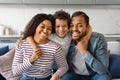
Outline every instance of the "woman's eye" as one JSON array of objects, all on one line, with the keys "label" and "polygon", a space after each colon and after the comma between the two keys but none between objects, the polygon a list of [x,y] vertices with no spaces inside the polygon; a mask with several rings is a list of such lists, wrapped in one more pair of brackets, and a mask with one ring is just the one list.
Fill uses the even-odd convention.
[{"label": "woman's eye", "polygon": [[40,25],[39,28],[45,28],[45,26],[44,25]]}]

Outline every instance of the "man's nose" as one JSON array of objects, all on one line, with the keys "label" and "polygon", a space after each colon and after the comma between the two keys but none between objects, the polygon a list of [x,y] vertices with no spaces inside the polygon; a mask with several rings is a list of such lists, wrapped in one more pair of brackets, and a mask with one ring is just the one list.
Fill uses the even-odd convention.
[{"label": "man's nose", "polygon": [[72,29],[73,30],[77,30],[77,26],[74,25]]}]

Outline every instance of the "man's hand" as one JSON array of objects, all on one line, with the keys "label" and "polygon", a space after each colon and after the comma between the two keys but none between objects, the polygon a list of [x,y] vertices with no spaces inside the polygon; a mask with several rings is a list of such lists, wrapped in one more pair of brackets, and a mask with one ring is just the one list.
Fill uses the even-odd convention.
[{"label": "man's hand", "polygon": [[85,54],[87,51],[87,46],[88,44],[86,40],[82,40],[79,42],[78,43],[76,46],[76,47],[80,52],[82,55],[86,55]]},{"label": "man's hand", "polygon": [[90,25],[89,25],[87,29],[87,33],[85,37],[80,41],[77,43],[76,47],[80,52],[82,55],[85,55],[87,51],[88,43],[92,33],[92,29]]}]

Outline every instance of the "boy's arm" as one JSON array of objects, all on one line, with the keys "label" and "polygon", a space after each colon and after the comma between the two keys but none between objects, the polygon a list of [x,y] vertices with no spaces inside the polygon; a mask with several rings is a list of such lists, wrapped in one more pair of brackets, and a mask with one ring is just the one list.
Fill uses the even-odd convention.
[{"label": "boy's arm", "polygon": [[20,37],[17,41],[15,47],[16,48],[17,48],[22,45],[22,37]]},{"label": "boy's arm", "polygon": [[26,38],[28,42],[34,50],[36,52],[41,52],[42,54],[42,51],[37,45],[34,40],[32,36],[29,36]]},{"label": "boy's arm", "polygon": [[34,50],[35,51],[37,51],[39,49],[32,36],[28,36],[27,39],[28,42]]}]

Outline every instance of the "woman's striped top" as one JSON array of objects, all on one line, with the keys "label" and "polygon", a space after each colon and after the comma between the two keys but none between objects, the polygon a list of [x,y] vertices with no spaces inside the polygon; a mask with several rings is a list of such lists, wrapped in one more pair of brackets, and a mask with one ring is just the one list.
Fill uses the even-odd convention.
[{"label": "woman's striped top", "polygon": [[23,40],[22,43],[22,45],[16,49],[14,58],[12,66],[13,74],[16,75],[21,75],[23,74],[27,76],[39,78],[43,78],[48,76],[52,74],[52,66],[54,61],[56,61],[58,66],[58,68],[57,72],[59,75],[60,76],[61,76],[68,70],[68,66],[66,60],[63,49],[62,50],[61,46],[56,43],[52,41],[50,41],[46,44],[40,44],[38,45],[42,51],[42,56],[33,63],[35,64],[31,64],[29,60],[29,59],[33,53],[33,49],[29,43],[25,40]]}]

